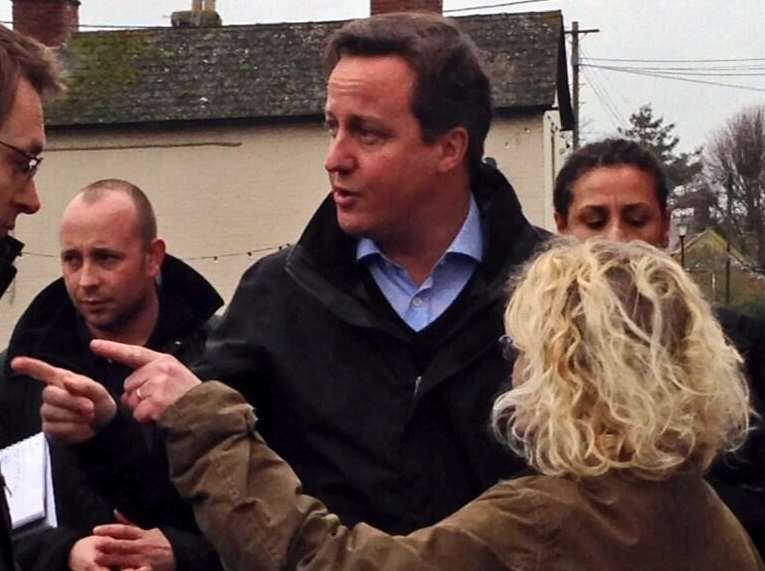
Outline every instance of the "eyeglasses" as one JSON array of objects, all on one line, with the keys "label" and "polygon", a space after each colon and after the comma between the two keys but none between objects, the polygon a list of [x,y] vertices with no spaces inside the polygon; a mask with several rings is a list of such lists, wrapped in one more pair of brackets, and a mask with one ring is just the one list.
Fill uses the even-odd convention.
[{"label": "eyeglasses", "polygon": [[1,145],[14,151],[23,157],[27,161],[24,167],[24,173],[30,178],[34,176],[42,161],[43,161],[43,157],[25,151],[15,146],[2,141],[0,141],[0,145]]}]

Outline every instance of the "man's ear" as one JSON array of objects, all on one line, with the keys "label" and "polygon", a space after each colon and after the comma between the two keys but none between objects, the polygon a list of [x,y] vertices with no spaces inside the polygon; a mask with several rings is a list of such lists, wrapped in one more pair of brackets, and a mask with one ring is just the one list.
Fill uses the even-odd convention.
[{"label": "man's ear", "polygon": [[446,173],[464,164],[467,155],[469,143],[469,135],[466,129],[460,126],[452,129],[438,137],[437,143],[440,152],[438,170],[442,173]]},{"label": "man's ear", "polygon": [[556,229],[558,234],[566,234],[568,229],[567,222],[567,218],[562,215],[558,212],[554,212],[554,218]]},{"label": "man's ear", "polygon": [[149,246],[148,257],[148,266],[150,277],[156,277],[160,275],[160,271],[166,252],[166,243],[160,238],[154,238]]}]

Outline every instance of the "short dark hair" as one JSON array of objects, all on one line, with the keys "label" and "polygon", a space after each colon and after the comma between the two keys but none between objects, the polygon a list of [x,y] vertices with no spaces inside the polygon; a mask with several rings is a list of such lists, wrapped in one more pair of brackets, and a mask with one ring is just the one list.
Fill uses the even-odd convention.
[{"label": "short dark hair", "polygon": [[125,180],[112,178],[99,180],[84,187],[77,195],[87,204],[92,204],[99,201],[112,191],[127,195],[134,204],[136,211],[136,224],[138,233],[147,248],[157,236],[157,226],[156,217],[152,206],[147,196],[139,187]]},{"label": "short dark hair", "polygon": [[63,90],[63,86],[60,81],[58,67],[51,50],[35,40],[0,25],[0,126],[4,123],[10,111],[15,99],[18,82],[20,78],[26,79],[41,97],[45,97],[57,94]]},{"label": "short dark hair", "polygon": [[370,57],[394,55],[403,58],[415,73],[416,81],[412,101],[412,110],[420,125],[423,140],[428,143],[456,126],[463,126],[469,134],[468,161],[471,172],[477,172],[484,152],[484,142],[489,129],[492,115],[491,83],[482,65],[478,50],[472,41],[454,22],[432,13],[407,12],[382,14],[350,22],[333,34],[326,49],[325,64],[329,73],[345,55]]},{"label": "short dark hair", "polygon": [[654,180],[657,200],[662,213],[666,215],[669,190],[666,174],[661,163],[651,152],[634,141],[621,138],[609,138],[583,146],[570,155],[556,177],[553,193],[553,200],[555,212],[566,219],[573,198],[572,189],[576,182],[584,175],[596,168],[601,167],[626,165],[634,167],[651,176]]}]

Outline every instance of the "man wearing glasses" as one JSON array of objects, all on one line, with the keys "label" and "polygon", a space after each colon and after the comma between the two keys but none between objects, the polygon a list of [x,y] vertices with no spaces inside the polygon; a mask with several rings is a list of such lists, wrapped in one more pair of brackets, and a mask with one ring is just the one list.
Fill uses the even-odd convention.
[{"label": "man wearing glasses", "polygon": [[[13,262],[23,248],[23,244],[8,234],[14,230],[17,216],[21,213],[32,214],[39,210],[40,204],[34,179],[34,175],[42,159],[38,156],[45,146],[45,138],[42,105],[42,98],[61,91],[56,65],[50,51],[37,42],[0,26],[0,295],[5,292],[16,272]],[[0,499],[0,571],[12,570],[17,568],[13,560],[8,509],[4,494]],[[0,476],[0,486],[5,487]]]},{"label": "man wearing glasses", "polygon": [[59,92],[61,87],[52,55],[45,47],[35,41],[0,26],[0,294],[6,290],[16,273],[12,263],[21,250],[22,244],[8,234],[14,229],[17,216],[21,213],[34,214],[40,207],[34,176],[42,158],[38,156],[45,145],[45,138],[41,97]]}]

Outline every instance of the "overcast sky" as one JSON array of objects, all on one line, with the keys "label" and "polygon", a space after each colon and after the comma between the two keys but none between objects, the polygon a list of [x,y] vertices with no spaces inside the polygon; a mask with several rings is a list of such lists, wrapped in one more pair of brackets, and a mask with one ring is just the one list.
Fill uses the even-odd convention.
[{"label": "overcast sky", "polygon": [[[658,70],[661,74],[674,75],[680,72],[693,72],[686,79],[748,86],[750,90],[681,81],[593,68],[583,68],[582,114],[584,137],[590,139],[615,133],[616,126],[626,124],[628,116],[644,103],[652,103],[655,112],[676,123],[682,147],[687,150],[702,144],[733,115],[744,107],[765,103],[765,35],[761,32],[765,17],[765,0],[563,0],[538,1],[512,6],[451,12],[462,8],[501,4],[501,0],[444,0],[444,9],[451,15],[464,15],[497,11],[529,11],[562,10],[567,30],[573,20],[578,20],[580,28],[597,28],[601,31],[581,38],[583,55],[592,58],[653,60],[750,60],[723,62],[621,62],[590,60],[591,64],[615,67],[639,67],[638,73],[656,73],[644,68],[703,68]],[[217,7],[225,24],[245,24],[269,22],[344,19],[367,16],[369,12],[369,0],[217,0]],[[82,0],[79,19],[83,25],[169,26],[171,12],[190,8],[191,0]],[[10,20],[11,0],[0,0],[0,20]]]}]

